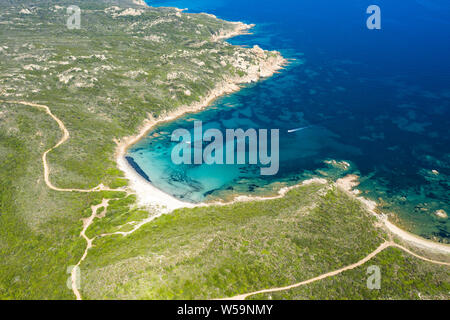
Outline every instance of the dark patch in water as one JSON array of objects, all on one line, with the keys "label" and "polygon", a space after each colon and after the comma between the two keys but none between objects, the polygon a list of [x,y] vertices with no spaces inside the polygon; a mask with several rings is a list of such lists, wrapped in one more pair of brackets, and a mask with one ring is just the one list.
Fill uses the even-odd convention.
[{"label": "dark patch in water", "polygon": [[205,198],[215,193],[216,192],[221,190],[219,189],[213,189],[215,190],[211,190],[203,194]]},{"label": "dark patch in water", "polygon": [[148,176],[140,167],[134,160],[132,157],[126,156],[128,157],[125,157],[128,162],[134,169],[134,170],[146,180],[149,182],[151,182],[150,178]]},{"label": "dark patch in water", "polygon": [[448,238],[450,237],[450,233],[448,232],[444,229],[440,227],[439,226],[439,231],[433,234],[435,235],[435,236],[443,238]]}]

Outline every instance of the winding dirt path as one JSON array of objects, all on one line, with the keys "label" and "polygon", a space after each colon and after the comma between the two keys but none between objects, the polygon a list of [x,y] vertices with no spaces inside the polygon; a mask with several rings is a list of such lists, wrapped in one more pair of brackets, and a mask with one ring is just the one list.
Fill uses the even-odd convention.
[{"label": "winding dirt path", "polygon": [[435,264],[450,266],[450,263],[446,262],[440,261],[435,260],[424,257],[413,252],[407,248],[403,246],[396,243],[392,243],[391,246],[400,249],[413,256],[424,261],[426,261]]},{"label": "winding dirt path", "polygon": [[369,261],[375,257],[380,253],[386,249],[390,247],[395,247],[400,249],[415,257],[420,259],[431,263],[450,266],[450,263],[445,262],[437,261],[423,257],[412,252],[408,249],[402,246],[390,241],[386,241],[377,248],[377,249],[361,260],[355,263],[337,270],[327,273],[321,275],[314,278],[297,283],[289,286],[267,289],[240,295],[229,298],[221,299],[222,300],[244,300],[249,297],[254,295],[268,293],[278,292],[292,289],[331,277],[335,276],[344,272],[350,270],[354,269],[364,264]]},{"label": "winding dirt path", "polygon": [[[91,216],[83,220],[83,228],[80,234],[86,241],[87,245],[84,252],[82,256],[78,262],[72,270],[71,275],[72,285],[72,289],[78,301],[82,299],[81,295],[78,289],[78,286],[80,279],[77,278],[78,274],[78,269],[81,264],[87,256],[89,249],[91,249],[93,245],[93,241],[94,241],[96,237],[91,239],[87,237],[86,233],[87,229],[91,226],[95,219],[96,218],[101,218],[101,215],[105,214],[109,203],[110,199],[103,199],[102,203],[91,207],[92,211]],[[99,216],[98,211],[103,207],[103,212]]]},{"label": "winding dirt path", "polygon": [[[69,132],[62,121],[53,114],[48,106],[24,101],[8,101],[0,100],[1,103],[15,104],[19,104],[42,109],[57,123],[63,135],[61,139],[54,146],[43,153],[42,159],[44,170],[44,179],[46,184],[49,189],[60,192],[73,192],[86,193],[106,191],[114,191],[129,192],[124,189],[111,189],[106,187],[102,184],[92,189],[65,189],[54,186],[50,180],[50,168],[48,164],[47,157],[49,153],[63,144],[70,138]],[[95,238],[90,239],[86,236],[86,232],[90,225],[94,222],[95,218],[99,218],[103,217],[97,213],[99,209],[104,208],[103,214],[105,214],[110,201],[114,199],[103,199],[99,205],[93,206],[91,207],[92,211],[92,215],[88,218],[83,220],[83,228],[80,234],[86,241],[87,245],[82,256],[74,268],[72,269],[71,274],[72,290],[78,300],[82,300],[81,295],[78,289],[77,280],[77,274],[81,263],[85,260]]]}]

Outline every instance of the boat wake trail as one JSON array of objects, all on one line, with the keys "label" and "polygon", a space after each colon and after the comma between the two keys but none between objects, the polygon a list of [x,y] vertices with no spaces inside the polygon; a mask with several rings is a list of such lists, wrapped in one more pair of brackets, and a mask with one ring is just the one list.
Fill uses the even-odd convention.
[{"label": "boat wake trail", "polygon": [[302,131],[312,127],[313,126],[306,126],[308,127],[304,127],[295,129],[288,130],[288,133],[292,133]]}]

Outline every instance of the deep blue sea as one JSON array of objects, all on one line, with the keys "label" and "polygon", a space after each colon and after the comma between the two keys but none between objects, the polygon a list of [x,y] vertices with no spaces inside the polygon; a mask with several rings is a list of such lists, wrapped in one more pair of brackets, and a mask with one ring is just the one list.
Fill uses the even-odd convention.
[{"label": "deep blue sea", "polygon": [[[197,202],[219,197],[226,199],[238,193],[269,193],[283,185],[291,185],[310,177],[325,177],[336,179],[350,173],[358,174],[361,178],[360,188],[365,196],[377,201],[383,211],[395,213],[404,227],[427,238],[435,237],[446,242],[450,241],[450,220],[436,217],[435,210],[444,210],[450,215],[450,4],[447,0],[341,0],[257,0],[192,0],[188,1],[148,1],[149,5],[188,8],[188,12],[208,12],[224,19],[256,24],[252,35],[239,36],[228,41],[234,44],[248,46],[258,45],[264,49],[280,51],[286,58],[296,59],[280,73],[266,80],[245,87],[237,93],[221,98],[206,110],[157,127],[144,139],[131,148],[128,155],[153,184],[166,192],[186,201]],[[280,172],[274,176],[261,176],[258,166],[234,165],[173,165],[170,155],[175,143],[170,141],[172,131],[178,128],[193,129],[194,120],[201,120],[205,128],[280,129]],[[381,30],[368,30],[366,8],[373,3],[381,8]],[[351,168],[333,164],[332,160],[349,162]],[[291,134],[288,130],[300,127],[309,128]]]}]

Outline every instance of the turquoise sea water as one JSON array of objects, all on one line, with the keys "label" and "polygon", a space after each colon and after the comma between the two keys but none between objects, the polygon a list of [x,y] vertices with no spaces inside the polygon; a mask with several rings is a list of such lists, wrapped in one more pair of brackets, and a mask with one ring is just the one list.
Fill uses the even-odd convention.
[{"label": "turquoise sea water", "polygon": [[[221,98],[206,110],[157,127],[129,150],[129,159],[138,170],[157,187],[186,201],[197,202],[217,197],[227,198],[236,193],[266,193],[284,184],[290,185],[309,177],[317,176],[335,179],[349,173],[355,173],[361,176],[360,188],[366,196],[379,202],[383,210],[396,213],[403,224],[416,233],[428,238],[435,237],[443,241],[450,241],[450,221],[435,217],[434,211],[441,209],[450,214],[450,45],[450,2],[441,0],[355,1],[296,0],[260,1],[248,0],[192,1],[150,1],[150,5],[189,8],[189,12],[208,12],[224,19],[258,24],[253,35],[237,37],[229,41],[234,44],[252,46],[256,43],[265,49],[281,51],[285,57],[295,59],[284,71],[264,81],[247,86],[237,93]],[[280,172],[274,176],[260,176],[259,166],[233,165],[173,165],[170,155],[175,144],[170,141],[172,131],[181,127],[192,131],[195,120],[203,122],[204,129],[250,128],[280,129]],[[367,18],[366,9],[371,4],[380,5],[382,15],[382,30],[367,30],[365,22]],[[352,165],[348,168],[324,162],[329,160],[346,161]],[[293,133],[287,131],[299,127],[309,128]]]}]

